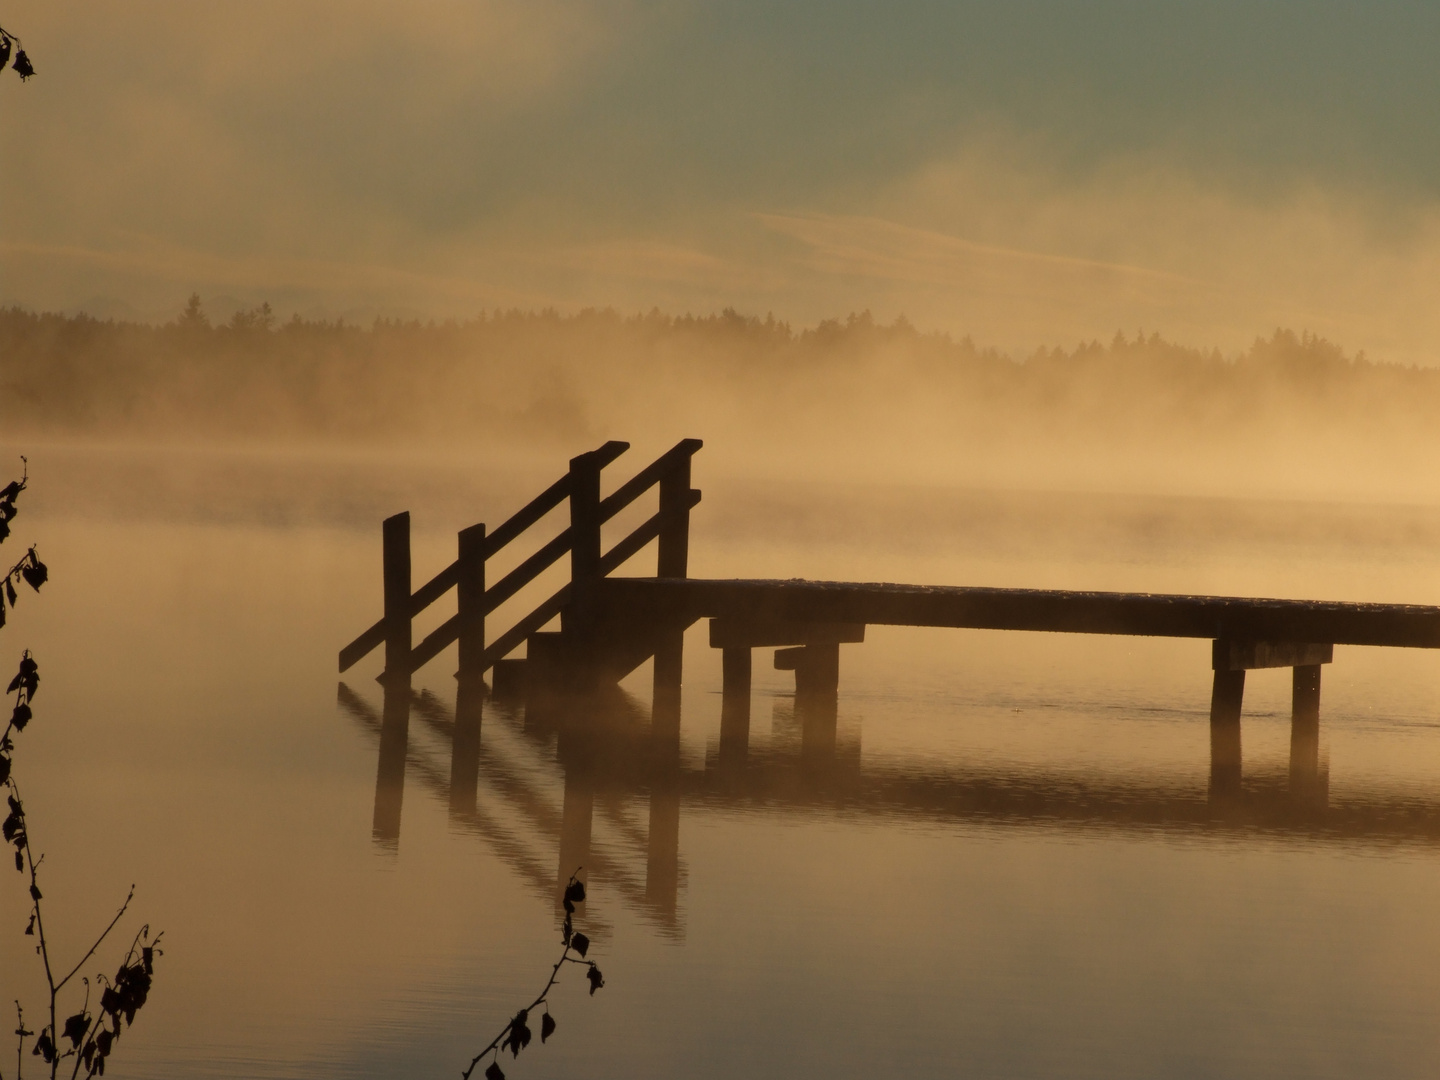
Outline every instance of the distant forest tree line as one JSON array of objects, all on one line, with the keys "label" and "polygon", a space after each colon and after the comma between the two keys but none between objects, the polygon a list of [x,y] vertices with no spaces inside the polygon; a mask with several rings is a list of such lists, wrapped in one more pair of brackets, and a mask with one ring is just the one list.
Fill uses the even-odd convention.
[{"label": "distant forest tree line", "polygon": [[1139,334],[1015,357],[942,334],[920,332],[903,318],[885,326],[864,313],[798,330],[784,322],[725,312],[712,316],[622,315],[612,310],[495,312],[468,321],[422,322],[378,319],[371,325],[275,318],[267,304],[212,326],[196,296],[173,323],[155,325],[8,309],[0,312],[0,386],[14,429],[108,436],[568,442],[600,436],[634,437],[673,424],[714,439],[810,435],[856,439],[911,436],[1028,440],[1065,436],[1080,443],[1157,446],[1250,436],[1305,440],[1342,433],[1363,443],[1427,433],[1440,413],[1440,370],[1372,361],[1312,335],[1279,330],[1235,356]]}]

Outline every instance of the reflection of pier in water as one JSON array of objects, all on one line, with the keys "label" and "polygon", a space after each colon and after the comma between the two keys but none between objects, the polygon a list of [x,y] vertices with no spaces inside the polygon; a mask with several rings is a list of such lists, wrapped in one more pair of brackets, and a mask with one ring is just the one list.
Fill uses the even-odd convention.
[{"label": "reflection of pier in water", "polygon": [[[1329,797],[1328,768],[1319,761],[1319,719],[1302,706],[1294,714],[1289,772],[1244,776],[1228,766],[1226,745],[1212,741],[1211,781],[1086,775],[1072,771],[894,760],[862,762],[858,743],[837,739],[836,698],[825,694],[776,699],[775,726],[793,735],[750,747],[748,704],[728,695],[721,710],[720,736],[699,768],[681,761],[674,702],[661,698],[659,723],[632,696],[615,689],[585,696],[533,696],[528,704],[488,701],[483,741],[479,716],[458,720],[433,694],[391,695],[381,716],[342,683],[338,695],[342,706],[380,739],[374,832],[381,844],[398,844],[405,772],[449,808],[450,821],[479,837],[526,882],[555,904],[564,881],[577,865],[666,933],[680,934],[680,809],[739,808],[762,813],[818,813],[844,819],[887,819],[1188,834],[1207,837],[1263,836],[1283,841],[1430,844],[1440,842],[1440,799],[1383,790],[1355,791],[1336,801]],[[438,742],[427,747],[408,737],[411,712]],[[643,827],[628,809],[632,799],[648,798],[648,822]],[[559,850],[551,861],[533,855],[536,836]],[[610,841],[596,842],[593,823],[598,809]],[[476,796],[481,788],[504,807],[491,813]],[[556,807],[555,785],[563,785],[563,801]],[[448,747],[450,762],[436,760]]]},{"label": "reflection of pier in water", "polygon": [[[630,759],[629,768],[619,770],[609,751],[622,745],[629,751],[638,742],[609,729],[597,740],[590,731],[561,733],[516,710],[491,707],[486,740],[481,745],[478,717],[466,723],[427,691],[409,697],[389,693],[380,713],[342,683],[337,694],[340,705],[380,742],[372,835],[380,846],[398,849],[406,775],[448,807],[451,824],[482,839],[520,878],[558,907],[564,883],[578,866],[586,878],[604,879],[608,890],[669,934],[681,933],[676,902],[682,875],[678,849],[679,789],[673,775],[679,762],[666,751]],[[621,712],[607,701],[608,718],[649,730],[649,718],[625,698]],[[649,794],[650,819],[646,828],[635,821],[625,802],[640,794]],[[535,855],[535,839],[558,846],[558,861],[543,860]],[[594,842],[594,816],[598,808],[611,841]],[[412,738],[411,717],[440,742]],[[556,762],[562,772],[563,795],[558,806],[554,794]],[[607,925],[590,913],[592,936],[605,934]],[[483,789],[501,809],[491,812],[478,796]],[[636,854],[644,859],[643,873],[634,868]],[[442,765],[436,757],[448,753],[449,761]]]}]

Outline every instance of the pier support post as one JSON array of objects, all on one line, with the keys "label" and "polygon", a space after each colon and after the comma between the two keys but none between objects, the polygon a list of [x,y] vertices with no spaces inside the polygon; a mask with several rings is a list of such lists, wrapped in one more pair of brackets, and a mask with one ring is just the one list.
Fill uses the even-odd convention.
[{"label": "pier support post", "polygon": [[1289,778],[1291,793],[1300,800],[1308,802],[1324,796],[1319,764],[1319,744],[1321,664],[1296,666],[1293,669],[1292,724],[1290,751]]},{"label": "pier support post", "polygon": [[748,701],[752,685],[752,650],[748,647],[727,647],[722,650],[722,691],[724,699],[743,698]]},{"label": "pier support post", "polygon": [[410,517],[407,511],[385,519],[382,528],[382,543],[385,637],[385,669],[383,679],[387,687],[404,685],[407,696],[409,691],[412,622],[410,609],[411,595]]},{"label": "pier support post", "polygon": [[748,753],[752,680],[752,650],[747,647],[729,647],[722,649],[722,701],[720,743],[720,756],[723,763],[730,764],[743,762]]},{"label": "pier support post", "polygon": [[834,696],[838,694],[839,662],[839,642],[817,642],[801,646],[776,650],[774,663],[777,670],[794,670],[796,678],[796,696],[807,695]]},{"label": "pier support post", "polygon": [[1211,796],[1232,796],[1240,791],[1242,771],[1241,742],[1241,714],[1245,677],[1245,670],[1222,670],[1217,668],[1214,673],[1210,719],[1211,762],[1210,785]]}]

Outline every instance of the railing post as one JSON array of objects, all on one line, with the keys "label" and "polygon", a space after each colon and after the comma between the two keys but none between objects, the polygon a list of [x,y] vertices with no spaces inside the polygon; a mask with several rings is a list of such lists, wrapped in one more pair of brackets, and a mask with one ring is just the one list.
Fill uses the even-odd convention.
[{"label": "railing post", "polygon": [[658,540],[657,578],[686,578],[688,570],[688,549],[692,458],[684,454],[661,477],[659,484],[659,510],[661,525]]},{"label": "railing post", "polygon": [[403,685],[408,689],[411,672],[410,656],[412,627],[410,610],[411,594],[410,516],[407,511],[385,519],[382,529],[385,638],[385,681],[387,686]]},{"label": "railing post", "polygon": [[[599,583],[602,577],[601,558],[600,463],[592,451],[570,460],[571,593],[569,606],[562,616],[562,630],[566,639],[567,663],[588,667],[593,659],[596,631]],[[582,681],[588,681],[588,676],[581,676]]]},{"label": "railing post", "polygon": [[486,525],[478,524],[463,530],[458,534],[459,577],[457,582],[458,646],[458,678],[464,683],[473,683],[477,688],[483,676],[482,664],[485,647],[484,599],[486,588],[485,559],[484,555]]},{"label": "railing post", "polygon": [[[657,540],[657,578],[686,578],[688,571],[688,547],[691,498],[691,456],[684,453],[663,474],[659,483],[659,506],[660,528]],[[683,629],[660,628],[652,673],[654,677],[653,691],[656,696],[679,693],[682,682],[683,656]]]}]

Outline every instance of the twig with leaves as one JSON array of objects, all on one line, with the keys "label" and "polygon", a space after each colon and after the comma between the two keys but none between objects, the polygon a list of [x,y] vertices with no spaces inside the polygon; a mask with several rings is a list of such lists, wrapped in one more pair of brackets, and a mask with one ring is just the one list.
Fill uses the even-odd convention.
[{"label": "twig with leaves", "polygon": [[[98,1011],[90,1010],[91,979],[82,977],[85,993],[83,1005],[60,1025],[60,995],[88,963],[128,909],[134,895],[134,885],[113,918],[77,963],[57,979],[45,926],[40,871],[45,856],[35,856],[21,793],[12,769],[14,743],[11,734],[22,732],[34,716],[31,705],[39,683],[38,666],[27,650],[6,692],[17,694],[11,719],[0,739],[0,759],[9,812],[0,827],[5,842],[13,846],[16,871],[28,874],[32,908],[24,934],[37,938],[36,952],[41,958],[48,990],[49,1022],[40,1031],[30,1054],[43,1059],[53,1080],[65,1060],[73,1057],[72,1080],[83,1070],[86,1077],[101,1075],[123,1026],[128,1027],[148,997],[160,935],[151,940],[148,924],[140,929],[112,981],[98,974],[95,985],[102,989]],[[17,1030],[17,1080],[23,1072],[25,1038],[36,1033],[24,1029],[23,1012]]]},{"label": "twig with leaves", "polygon": [[23,82],[34,75],[35,71],[31,62],[21,44],[19,37],[0,27],[0,71],[10,61],[12,49],[17,49],[12,66]]},{"label": "twig with leaves", "polygon": [[[75,965],[57,979],[45,926],[40,870],[45,856],[35,854],[23,799],[14,772],[15,739],[35,718],[32,705],[40,681],[37,662],[27,649],[5,693],[16,695],[12,714],[0,738],[0,787],[5,790],[8,813],[0,824],[0,838],[13,847],[16,872],[27,874],[31,909],[24,935],[36,938],[48,990],[48,1023],[41,1028],[29,1055],[42,1058],[52,1080],[57,1080],[62,1064],[73,1057],[70,1077],[103,1075],[106,1061],[123,1028],[132,1025],[137,1012],[147,1001],[161,934],[151,938],[148,924],[136,934],[113,979],[80,977],[86,991],[79,1010],[60,1023],[60,994],[77,978],[128,910],[134,895],[134,885],[111,921]],[[38,592],[49,576],[32,546],[23,559],[4,575],[4,588],[0,595],[0,626],[7,605],[13,609],[17,598],[14,585],[22,579]],[[25,475],[0,490],[0,544],[10,535],[9,523],[16,515],[15,501],[28,483],[28,467]],[[25,1027],[23,1009],[17,1000],[17,1058],[15,1080],[22,1080],[26,1040],[38,1033]],[[91,990],[101,989],[98,1009],[91,1011]]]},{"label": "twig with leaves", "polygon": [[505,1080],[498,1062],[499,1052],[509,1048],[514,1058],[532,1041],[532,1034],[529,1024],[529,1014],[543,1005],[545,1009],[541,1022],[541,1042],[546,1042],[558,1025],[549,1011],[548,994],[557,982],[562,968],[568,963],[585,966],[591,996],[605,984],[598,965],[586,958],[590,944],[588,937],[572,928],[575,905],[585,900],[585,885],[578,879],[579,869],[571,876],[563,895],[565,915],[562,930],[563,952],[554,965],[549,979],[535,1000],[516,1014],[489,1045],[473,1058],[469,1066],[461,1072],[463,1080],[468,1080],[477,1065],[488,1055],[494,1055],[484,1074],[486,1080]]}]

